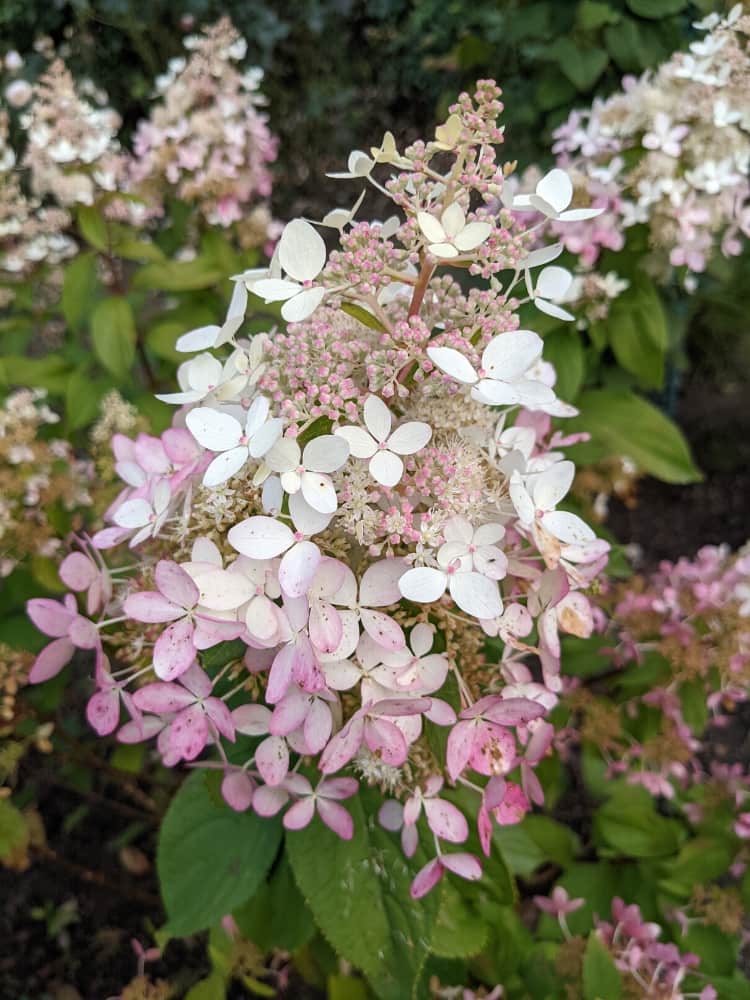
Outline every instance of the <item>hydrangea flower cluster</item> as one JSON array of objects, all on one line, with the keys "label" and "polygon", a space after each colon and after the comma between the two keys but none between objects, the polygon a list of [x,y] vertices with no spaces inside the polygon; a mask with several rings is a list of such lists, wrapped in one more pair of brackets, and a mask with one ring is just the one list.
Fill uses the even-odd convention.
[{"label": "hydrangea flower cluster", "polygon": [[21,187],[16,154],[9,141],[9,120],[6,112],[0,110],[0,268],[8,284],[0,290],[0,305],[5,306],[14,299],[13,284],[21,281],[43,261],[54,266],[76,252],[75,243],[65,232],[70,223],[69,213],[63,208],[43,206],[38,199],[29,196]]},{"label": "hydrangea flower cluster", "polygon": [[726,257],[742,253],[742,238],[750,235],[750,188],[747,183],[750,158],[750,124],[746,96],[750,79],[750,19],[738,2],[724,18],[715,12],[694,26],[707,33],[653,72],[623,80],[623,90],[604,101],[596,100],[589,111],[574,111],[554,135],[559,166],[570,172],[576,190],[602,212],[593,226],[555,227],[565,247],[592,265],[603,249],[620,250],[628,227],[647,225],[654,272],[664,277],[674,268],[685,268],[693,286],[693,275],[704,271],[717,246]]},{"label": "hydrangea flower cluster", "polygon": [[190,55],[171,59],[167,71],[156,80],[154,103],[149,118],[138,123],[133,142],[134,154],[129,164],[129,184],[145,201],[146,214],[162,215],[166,194],[196,205],[208,224],[226,227],[236,222],[247,246],[254,246],[265,242],[271,218],[264,200],[271,194],[272,181],[268,166],[276,157],[276,142],[259,107],[264,103],[259,90],[263,72],[255,68],[242,72],[236,64],[244,59],[247,45],[226,17],[202,33],[186,37],[183,44]]},{"label": "hydrangea flower cluster", "polygon": [[27,143],[22,165],[28,169],[32,191],[40,198],[51,198],[59,205],[66,208],[80,204],[90,205],[105,192],[113,192],[123,179],[124,160],[116,136],[121,123],[119,115],[107,105],[107,95],[91,87],[93,103],[85,98],[62,60],[57,57],[34,85],[31,103],[21,117],[21,124],[26,133]]},{"label": "hydrangea flower cluster", "polygon": [[[742,763],[728,763],[711,757],[709,736],[732,724],[732,709],[747,700],[750,689],[750,549],[746,547],[733,555],[726,546],[706,546],[693,558],[664,564],[648,578],[636,576],[599,599],[598,619],[610,615],[604,650],[616,668],[634,664],[644,672],[644,682],[619,704],[599,698],[570,680],[569,699],[581,722],[566,734],[596,747],[608,763],[608,777],[623,776],[628,784],[644,787],[651,795],[671,800],[698,827],[721,807],[726,810],[726,823],[741,841],[750,839],[750,777]],[[748,862],[747,852],[738,840],[735,870],[741,872]]]},{"label": "hydrangea flower cluster", "polygon": [[[318,228],[299,218],[286,225],[268,269],[237,274],[226,320],[185,333],[176,346],[192,355],[179,369],[180,391],[161,397],[180,408],[162,436],[115,434],[112,445],[123,489],[106,513],[107,525],[65,559],[60,572],[71,592],[62,601],[32,600],[29,615],[52,640],[35,661],[32,682],[52,677],[78,649],[94,651],[96,688],[87,714],[96,731],[131,743],[155,738],[165,765],[196,761],[210,745],[228,805],[267,816],[284,811],[283,822],[293,832],[318,817],[344,839],[352,835],[352,818],[343,804],[363,780],[390,795],[379,816],[387,829],[399,829],[407,856],[416,850],[416,824],[424,813],[434,857],[415,879],[411,894],[421,897],[448,872],[473,881],[481,876],[481,861],[464,850],[469,822],[450,799],[457,784],[475,795],[479,842],[488,855],[493,824],[515,823],[544,795],[533,768],[547,753],[554,731],[546,717],[561,691],[559,631],[587,636],[594,619],[585,591],[606,563],[608,546],[575,514],[561,508],[575,471],[562,450],[577,439],[553,428],[551,419],[576,413],[554,395],[555,376],[536,333],[519,327],[518,306],[543,285],[546,310],[556,307],[546,261],[557,250],[530,251],[538,236],[496,203],[512,167],[498,163],[500,89],[482,80],[473,98],[463,93],[433,138],[400,151],[389,133],[379,147],[352,153],[344,176],[387,193],[399,214],[383,223],[357,222],[352,211],[339,210],[324,223],[340,231],[340,247],[329,255]],[[248,291],[280,306],[287,330],[241,337]],[[555,170],[547,185],[552,203],[568,179]],[[498,664],[483,654],[489,637],[504,651]],[[532,653],[542,662],[537,675],[526,661]]]},{"label": "hydrangea flower cluster", "polygon": [[[685,991],[684,981],[688,973],[699,965],[699,957],[689,952],[684,953],[673,943],[660,941],[662,930],[658,923],[645,921],[638,905],[625,903],[620,897],[612,899],[611,922],[595,916],[594,923],[597,934],[612,956],[616,968],[622,975],[626,989],[633,988],[639,997],[655,1000],[717,1000],[718,992],[709,982],[699,991]],[[556,918],[571,950],[575,953],[580,939],[573,938],[567,926],[566,916],[582,907],[586,901],[582,898],[570,898],[565,889],[558,885],[548,897],[533,897],[537,907],[544,913]]]},{"label": "hydrangea flower cluster", "polygon": [[68,512],[80,511],[92,505],[91,490],[94,478],[92,464],[76,457],[70,443],[63,439],[48,436],[46,429],[59,422],[59,417],[45,402],[44,390],[19,390],[9,395],[0,408],[0,578],[7,577],[19,562],[31,555],[51,557],[56,555],[61,545],[59,538],[58,509]]}]

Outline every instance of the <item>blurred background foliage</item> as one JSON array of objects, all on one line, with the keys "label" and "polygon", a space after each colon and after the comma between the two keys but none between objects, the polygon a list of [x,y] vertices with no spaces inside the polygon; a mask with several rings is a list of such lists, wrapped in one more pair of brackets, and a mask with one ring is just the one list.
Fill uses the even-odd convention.
[{"label": "blurred background foliage", "polygon": [[190,0],[182,4],[159,0],[145,4],[132,0],[6,0],[0,7],[0,31],[7,47],[29,53],[36,37],[47,33],[58,43],[71,40],[67,62],[75,76],[88,76],[105,89],[125,121],[124,137],[144,112],[155,78],[180,51],[187,16],[196,28],[227,14],[248,42],[248,63],[263,67],[273,131],[281,138],[273,205],[283,218],[327,208],[335,188],[321,178],[325,171],[340,167],[349,151],[391,129],[402,141],[423,135],[446,110],[458,91],[482,77],[494,77],[503,87],[512,154],[522,165],[550,162],[550,133],[571,111],[615,90],[624,74],[639,73],[658,64],[693,38],[692,22],[718,5],[712,0],[468,0]]}]

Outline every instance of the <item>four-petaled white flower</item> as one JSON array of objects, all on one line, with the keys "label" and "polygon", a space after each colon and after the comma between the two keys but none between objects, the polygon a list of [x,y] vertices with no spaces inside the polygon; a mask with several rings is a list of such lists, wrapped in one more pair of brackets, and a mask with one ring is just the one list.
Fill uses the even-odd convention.
[{"label": "four-petaled white flower", "polygon": [[191,410],[186,417],[186,425],[198,443],[209,450],[221,453],[210,463],[204,474],[203,485],[215,486],[224,482],[241,469],[251,457],[257,459],[265,455],[279,437],[283,428],[283,420],[279,418],[269,418],[270,403],[266,397],[258,396],[248,410],[244,425],[232,415],[207,407],[201,407]]},{"label": "four-petaled white flower", "polygon": [[349,444],[345,439],[331,435],[324,435],[314,439],[307,444],[303,452],[295,439],[285,438],[277,441],[265,456],[265,463],[271,471],[280,474],[280,481],[284,491],[291,495],[301,490],[303,497],[312,508],[320,513],[331,514],[337,510],[336,491],[328,474],[336,471],[344,465],[349,455]]},{"label": "four-petaled white flower", "polygon": [[574,316],[557,304],[565,299],[573,281],[573,276],[567,269],[557,266],[549,266],[543,268],[536,281],[536,287],[534,287],[529,269],[525,269],[525,280],[528,291],[536,306],[541,312],[562,320],[573,320]]},{"label": "four-petaled white flower", "polygon": [[427,349],[428,356],[435,365],[455,380],[472,387],[472,397],[478,401],[491,405],[522,405],[530,409],[554,401],[555,395],[550,387],[531,377],[529,371],[541,356],[543,345],[541,338],[531,330],[516,330],[498,335],[484,348],[480,368],[477,372],[467,358],[454,348],[442,347],[432,347]]},{"label": "four-petaled white flower", "polygon": [[488,238],[492,231],[491,223],[476,221],[467,223],[465,214],[458,202],[453,202],[443,212],[439,220],[429,212],[421,211],[417,214],[418,224],[427,240],[427,249],[435,257],[449,259],[474,250]]},{"label": "four-petaled white flower", "polygon": [[129,542],[129,547],[134,547],[142,541],[157,534],[164,523],[168,514],[171,497],[171,492],[167,480],[161,479],[155,485],[151,501],[141,498],[127,500],[119,506],[113,517],[114,523],[119,527],[126,529],[139,529]]},{"label": "four-petaled white flower", "polygon": [[658,150],[671,157],[678,157],[681,152],[681,140],[689,133],[689,127],[683,124],[673,126],[669,116],[662,112],[657,112],[654,118],[651,130],[644,135],[642,141],[643,147],[650,150]]},{"label": "four-petaled white flower", "polygon": [[549,218],[561,221],[581,221],[593,218],[601,214],[603,208],[591,208],[569,209],[573,194],[572,182],[566,172],[558,168],[554,168],[537,183],[534,194],[512,196],[510,190],[504,201],[506,207],[523,211],[536,210]]},{"label": "four-petaled white flower", "polygon": [[296,219],[287,224],[282,234],[277,250],[279,264],[288,277],[284,278],[271,277],[253,282],[252,292],[264,299],[266,303],[284,301],[281,312],[283,318],[288,322],[299,322],[309,317],[321,302],[326,290],[321,286],[313,286],[312,282],[322,270],[326,261],[326,250],[324,241],[311,224],[301,219]]},{"label": "four-petaled white flower", "polygon": [[566,495],[573,481],[575,470],[574,464],[567,460],[556,463],[539,474],[523,476],[517,471],[512,474],[509,487],[510,496],[522,525],[529,527],[539,524],[546,532],[565,544],[581,544],[595,539],[594,531],[579,517],[569,512],[555,510],[556,506]]},{"label": "four-petaled white flower", "polygon": [[176,350],[186,353],[206,350],[222,346],[232,340],[244,321],[247,307],[248,291],[244,281],[236,280],[225,320],[221,326],[214,324],[197,328],[179,337],[176,342]]},{"label": "four-petaled white flower", "polygon": [[425,447],[432,435],[432,430],[428,424],[417,421],[406,422],[392,431],[392,414],[384,402],[371,394],[364,403],[364,422],[367,429],[349,425],[337,428],[335,434],[343,438],[349,443],[351,454],[358,458],[369,459],[369,472],[378,483],[389,488],[394,487],[401,479],[404,469],[403,462],[399,456],[415,454]]},{"label": "four-petaled white flower", "polygon": [[474,562],[469,554],[455,558],[453,542],[446,542],[439,549],[437,555],[438,567],[416,567],[406,572],[399,580],[399,586],[402,596],[417,603],[431,603],[440,599],[447,589],[456,605],[464,612],[481,620],[493,619],[502,614],[503,606],[497,581],[472,568]]},{"label": "four-petaled white flower", "polygon": [[165,403],[181,405],[202,400],[219,387],[223,380],[224,365],[210,354],[203,353],[185,362],[179,366],[177,373],[178,382],[181,388],[180,392],[164,394],[157,394],[156,398]]}]

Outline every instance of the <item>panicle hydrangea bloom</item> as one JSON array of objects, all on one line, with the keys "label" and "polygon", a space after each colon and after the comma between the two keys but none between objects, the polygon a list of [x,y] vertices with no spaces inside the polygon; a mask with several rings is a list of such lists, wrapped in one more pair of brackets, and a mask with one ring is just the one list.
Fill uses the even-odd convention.
[{"label": "panicle hydrangea bloom", "polygon": [[[396,797],[382,818],[392,828],[403,826],[407,854],[421,830],[435,856],[415,879],[411,893],[423,896],[448,872],[471,880],[481,878],[481,862],[465,849],[470,823],[451,799],[460,784],[474,800],[480,848],[489,855],[493,824],[516,823],[544,794],[533,770],[549,749],[554,730],[545,717],[559,700],[559,631],[588,636],[594,620],[585,592],[606,561],[608,548],[574,512],[560,509],[574,475],[562,449],[580,439],[553,428],[552,419],[576,413],[554,395],[555,372],[542,358],[542,340],[517,319],[529,273],[544,258],[528,256],[536,236],[496,201],[512,168],[498,162],[500,92],[492,81],[482,81],[473,97],[463,94],[434,138],[399,151],[391,134],[369,152],[352,152],[346,177],[390,195],[398,215],[379,225],[335,217],[341,246],[329,257],[318,228],[299,218],[286,225],[268,269],[237,275],[226,321],[185,333],[177,345],[191,355],[179,369],[180,392],[164,397],[178,408],[172,427],[158,436],[114,434],[112,446],[122,489],[105,513],[105,525],[65,571],[72,591],[88,593],[88,615],[80,614],[70,593],[62,603],[32,603],[30,615],[54,641],[41,653],[31,679],[52,676],[78,647],[95,651],[97,688],[87,713],[96,730],[129,742],[155,738],[164,763],[195,762],[210,747],[228,804],[266,816],[282,811],[289,831],[306,826],[316,814],[343,838],[353,834],[345,803],[363,780]],[[289,327],[246,340],[241,332],[248,292],[280,306]],[[504,648],[499,664],[484,655],[488,637]],[[468,270],[475,280],[468,292],[454,276]],[[441,727],[449,732],[445,754],[435,736]]]},{"label": "panicle hydrangea bloom", "polygon": [[63,208],[41,205],[39,199],[26,195],[21,186],[16,154],[9,142],[9,121],[7,112],[0,110],[0,269],[4,286],[0,291],[0,305],[7,305],[14,296],[13,285],[27,277],[42,261],[53,266],[75,253],[75,242],[64,233],[70,223],[69,213]]},{"label": "panicle hydrangea bloom", "polygon": [[161,215],[166,194],[196,205],[208,224],[226,227],[235,223],[244,246],[260,245],[266,240],[271,219],[266,200],[270,194],[272,182],[269,165],[276,157],[276,141],[270,132],[265,115],[259,110],[264,100],[259,90],[263,73],[257,69],[241,70],[237,65],[245,57],[247,45],[226,17],[197,35],[188,36],[184,43],[188,54],[171,59],[167,71],[156,79],[155,103],[148,118],[138,123],[133,142],[133,155],[129,167],[129,185],[145,202],[146,215]]},{"label": "panicle hydrangea bloom", "polygon": [[[105,192],[113,192],[122,181],[125,162],[116,135],[121,123],[119,115],[106,105],[107,95],[94,88],[77,86],[72,76],[61,59],[56,58],[35,84],[31,103],[20,119],[28,139],[22,165],[29,169],[31,190],[40,198],[50,197],[61,206],[90,205]],[[83,96],[82,89],[91,91],[94,104]]]},{"label": "panicle hydrangea bloom", "polygon": [[554,226],[563,245],[591,266],[604,249],[620,250],[628,227],[646,225],[651,251],[650,268],[663,279],[675,268],[688,272],[687,288],[694,287],[694,275],[704,271],[711,256],[719,249],[727,257],[742,253],[743,237],[750,236],[750,116],[746,107],[750,81],[750,18],[737,3],[725,17],[713,13],[696,25],[707,34],[691,44],[687,53],[678,52],[655,71],[648,71],[639,79],[625,78],[622,91],[605,100],[596,100],[589,111],[574,111],[554,135],[558,165],[569,172],[578,197],[603,210],[593,226]]},{"label": "panicle hydrangea bloom", "polygon": [[46,429],[59,422],[59,416],[46,405],[44,390],[19,390],[10,394],[0,408],[0,578],[8,576],[18,563],[35,555],[49,557],[55,556],[61,545],[55,523],[55,508],[71,513],[91,506],[94,471],[91,463],[77,458],[71,445],[63,439],[50,436]]},{"label": "panicle hydrangea bloom", "polygon": [[[619,778],[670,802],[670,809],[679,809],[698,833],[719,817],[738,837],[732,871],[741,874],[749,861],[745,843],[750,837],[750,775],[742,761],[718,760],[712,750],[720,731],[732,725],[732,710],[747,700],[750,689],[750,547],[731,554],[727,546],[705,546],[694,558],[662,563],[655,573],[606,588],[597,601],[596,618],[604,631],[601,650],[617,669],[629,666],[636,685],[616,701],[599,698],[573,678],[564,680],[565,699],[579,721],[564,732],[563,745],[568,738],[595,749],[607,763],[607,778]],[[637,684],[639,668],[644,679]]]}]

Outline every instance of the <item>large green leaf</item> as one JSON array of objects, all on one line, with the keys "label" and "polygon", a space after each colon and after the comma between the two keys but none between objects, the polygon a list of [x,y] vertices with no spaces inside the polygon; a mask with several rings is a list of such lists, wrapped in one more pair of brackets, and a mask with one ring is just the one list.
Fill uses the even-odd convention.
[{"label": "large green leaf", "polygon": [[287,951],[293,951],[307,943],[316,932],[312,915],[294,880],[287,856],[285,854],[269,879],[262,885],[257,893],[233,914],[243,934],[265,952],[275,948]]},{"label": "large green leaf", "polygon": [[597,810],[594,819],[595,832],[600,843],[620,854],[635,858],[649,858],[662,857],[676,853],[680,846],[683,830],[678,821],[667,818],[657,813],[651,798],[644,789],[626,787],[618,789],[610,799]]},{"label": "large green leaf", "polygon": [[693,461],[688,444],[677,426],[653,405],[628,390],[616,389],[599,389],[585,392],[575,401],[581,415],[565,423],[567,431],[587,431],[592,435],[589,444],[577,445],[570,449],[570,457],[583,464],[608,456],[625,456],[635,462],[642,471],[670,483],[686,483],[700,481],[701,475]]},{"label": "large green leaf", "polygon": [[133,283],[134,287],[141,290],[158,290],[175,292],[209,288],[216,285],[228,276],[216,264],[214,260],[199,256],[189,261],[172,261],[156,262],[145,266],[136,273]]},{"label": "large green leaf", "polygon": [[445,879],[440,887],[441,903],[434,926],[431,947],[433,953],[445,958],[463,958],[475,955],[482,951],[486,944],[489,932],[489,926],[475,910],[470,901],[463,900],[459,890]]},{"label": "large green leaf", "polygon": [[296,881],[324,935],[339,954],[364,972],[377,996],[383,1000],[407,1000],[428,995],[420,982],[422,970],[429,953],[440,894],[435,891],[416,903],[410,898],[409,887],[415,873],[427,859],[420,849],[410,862],[404,857],[397,839],[378,825],[374,810],[368,816],[360,795],[345,803],[354,820],[355,833],[350,842],[340,839],[316,817],[309,827],[287,836],[287,849]]},{"label": "large green leaf", "polygon": [[622,982],[612,957],[601,940],[596,933],[592,933],[588,939],[584,956],[583,967],[583,994],[584,1000],[620,1000],[622,993]]},{"label": "large green leaf", "polygon": [[136,341],[135,319],[129,302],[124,297],[110,297],[99,302],[94,309],[91,320],[91,334],[94,351],[102,365],[116,377],[121,378],[127,374],[135,359]]},{"label": "large green leaf", "polygon": [[556,391],[558,396],[569,402],[575,401],[582,385],[585,373],[585,363],[584,352],[580,334],[575,329],[565,327],[553,331],[544,337],[544,359],[553,365],[557,374]]},{"label": "large green leaf", "polygon": [[97,250],[104,252],[109,250],[109,239],[107,222],[99,209],[92,206],[82,206],[78,209],[77,218],[79,229],[86,240]]},{"label": "large green leaf", "polygon": [[254,813],[236,813],[227,806],[218,803],[208,789],[205,772],[197,771],[189,776],[175,796],[164,818],[160,831],[157,855],[157,868],[168,920],[168,931],[174,935],[186,935],[208,928],[252,896],[264,879],[275,857],[281,837],[280,825],[277,821],[260,818]]},{"label": "large green leaf", "polygon": [[627,371],[635,375],[644,388],[658,389],[663,385],[665,356],[668,340],[667,321],[661,300],[652,282],[646,278],[639,278],[632,281],[630,287],[612,303],[607,320],[602,322],[608,341],[619,364]]},{"label": "large green leaf", "polygon": [[83,319],[91,308],[92,298],[97,285],[96,262],[96,255],[90,252],[80,254],[74,258],[65,270],[63,282],[62,299],[62,310],[66,321],[72,330],[76,331],[81,327]]}]

